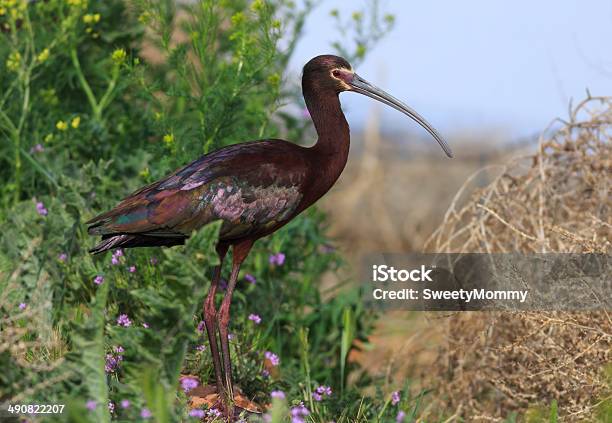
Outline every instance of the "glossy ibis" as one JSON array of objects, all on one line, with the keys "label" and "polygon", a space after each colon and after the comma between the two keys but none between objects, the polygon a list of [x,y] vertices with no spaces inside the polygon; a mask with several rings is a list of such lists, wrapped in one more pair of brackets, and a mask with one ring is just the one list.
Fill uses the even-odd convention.
[{"label": "glossy ibis", "polygon": [[[437,141],[448,156],[453,157],[450,148],[436,130],[420,115],[400,101],[364,80],[353,71],[351,65],[343,58],[331,55],[321,55],[310,60],[303,69],[302,85],[303,95],[318,135],[318,141],[311,147],[303,147],[283,140],[271,139],[234,144],[212,152],[177,170],[172,174],[137,191],[122,201],[113,209],[89,221],[89,234],[102,236],[102,241],[90,251],[94,254],[119,247],[126,248],[146,246],[170,246],[182,244],[193,231],[213,221],[222,220],[222,225],[216,249],[222,264],[229,247],[233,247],[232,270],[225,294],[218,311],[214,303],[222,266],[216,267],[203,308],[203,313],[213,360],[217,389],[223,396],[227,416],[233,401],[231,366],[228,333],[231,300],[241,265],[256,240],[276,231],[316,201],[330,189],[341,174],[348,157],[350,140],[349,127],[341,108],[339,94],[345,90],[360,93],[386,104],[405,114],[423,126]],[[218,333],[221,352],[217,342]]]}]

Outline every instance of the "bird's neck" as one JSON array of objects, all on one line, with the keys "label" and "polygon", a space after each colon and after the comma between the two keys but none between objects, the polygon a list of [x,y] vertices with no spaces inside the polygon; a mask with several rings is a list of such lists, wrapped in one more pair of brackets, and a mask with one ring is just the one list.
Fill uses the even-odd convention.
[{"label": "bird's neck", "polygon": [[318,134],[318,139],[315,145],[310,149],[316,166],[317,191],[323,191],[320,195],[324,194],[336,181],[345,167],[348,157],[350,142],[350,136],[349,127],[341,108],[338,96],[335,92],[322,92],[303,90],[306,104]]}]

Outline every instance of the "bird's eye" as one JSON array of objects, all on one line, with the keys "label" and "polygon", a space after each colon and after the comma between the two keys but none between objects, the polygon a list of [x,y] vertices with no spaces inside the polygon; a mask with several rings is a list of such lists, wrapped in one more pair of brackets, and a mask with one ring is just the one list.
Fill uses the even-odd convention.
[{"label": "bird's eye", "polygon": [[336,69],[332,71],[332,75],[336,78],[340,78],[341,74],[341,71]]}]

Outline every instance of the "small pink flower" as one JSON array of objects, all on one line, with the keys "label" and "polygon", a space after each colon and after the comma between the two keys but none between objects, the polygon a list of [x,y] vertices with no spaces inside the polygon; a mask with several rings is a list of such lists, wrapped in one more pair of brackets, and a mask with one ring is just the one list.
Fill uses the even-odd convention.
[{"label": "small pink flower", "polygon": [[27,304],[22,302],[22,303],[19,304],[18,307],[20,310],[24,310],[27,306]]},{"label": "small pink flower", "polygon": [[204,345],[198,345],[197,347],[196,345],[196,350],[202,352],[206,350],[206,346]]},{"label": "small pink flower", "polygon": [[285,260],[285,254],[281,252],[278,252],[278,253],[270,255],[269,259],[269,263],[273,265],[281,266],[284,264]]},{"label": "small pink flower", "polygon": [[396,405],[399,403],[401,398],[400,393],[399,391],[393,391],[391,395],[391,401],[392,405]]},{"label": "small pink flower", "polygon": [[142,324],[143,328],[148,329],[150,327],[148,323],[144,322]]},{"label": "small pink flower", "polygon": [[120,326],[128,327],[132,325],[132,323],[127,314],[121,314],[117,319],[117,324]]},{"label": "small pink flower", "polygon": [[193,409],[189,411],[189,416],[199,418],[204,418],[206,414],[204,410],[200,409]]},{"label": "small pink flower", "polygon": [[104,281],[104,277],[102,275],[98,275],[94,278],[93,282],[97,285],[101,285]]},{"label": "small pink flower", "polygon": [[135,273],[136,271],[136,266],[132,265],[133,266],[130,266],[128,270],[129,270],[130,273]]},{"label": "small pink flower", "polygon": [[266,351],[264,354],[265,358],[269,360],[272,366],[277,366],[280,364],[280,360],[278,356],[275,354],[269,351]]},{"label": "small pink flower", "polygon": [[97,402],[94,400],[88,400],[86,403],[86,408],[91,411],[95,410],[97,406]]},{"label": "small pink flower", "polygon": [[278,390],[276,391],[272,391],[270,395],[271,395],[271,398],[284,399],[286,398],[285,393],[282,391]]},{"label": "small pink flower", "polygon": [[186,393],[195,388],[198,386],[198,382],[196,379],[189,377],[185,377],[181,379],[181,386],[185,393]]},{"label": "small pink flower", "polygon": [[149,409],[145,408],[143,408],[140,414],[141,418],[146,419],[150,418],[152,415],[151,411]]},{"label": "small pink flower", "polygon": [[48,211],[45,207],[43,202],[37,202],[36,204],[36,208],[39,215],[43,216],[47,216],[48,215]]},{"label": "small pink flower", "polygon": [[204,321],[200,321],[197,326],[197,331],[202,332],[203,332],[205,327],[205,323]]},{"label": "small pink flower", "polygon": [[126,409],[130,407],[130,401],[126,399],[123,399],[120,404],[123,409]]},{"label": "small pink flower", "polygon": [[65,253],[60,253],[58,256],[58,260],[61,262],[65,262],[67,259],[67,254]]},{"label": "small pink flower", "polygon": [[256,324],[260,324],[262,320],[260,316],[256,314],[250,314],[248,317],[248,319],[252,321]]}]

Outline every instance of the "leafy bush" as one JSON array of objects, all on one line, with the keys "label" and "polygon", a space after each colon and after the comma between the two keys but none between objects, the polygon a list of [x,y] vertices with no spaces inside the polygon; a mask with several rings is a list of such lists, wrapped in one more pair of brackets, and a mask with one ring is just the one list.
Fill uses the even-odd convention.
[{"label": "leafy bush", "polygon": [[[213,372],[200,322],[200,309],[216,257],[214,247],[218,226],[213,224],[194,234],[183,248],[134,250],[93,257],[86,252],[96,241],[87,235],[83,221],[112,206],[137,187],[165,175],[174,168],[223,145],[252,139],[282,136],[306,143],[314,131],[298,111],[303,108],[297,83],[282,78],[308,15],[315,6],[310,0],[299,6],[290,1],[204,0],[179,6],[171,1],[68,0],[28,1],[0,0],[0,176],[4,182],[0,188],[0,330],[0,398],[11,403],[67,404],[64,415],[45,418],[78,421],[134,421],[151,417],[160,422],[185,420],[189,410],[186,396],[179,387],[180,374],[193,374],[205,382]],[[313,207],[273,236],[259,241],[243,267],[232,310],[232,348],[237,381],[247,397],[267,405],[272,390],[283,390],[293,405],[305,400],[312,421],[354,421],[395,416],[398,406],[380,391],[375,398],[364,398],[362,390],[373,382],[363,375],[347,387],[347,375],[357,365],[346,362],[356,339],[367,341],[375,316],[362,309],[358,290],[335,286],[341,294],[324,298],[318,286],[322,275],[342,265],[326,234],[326,217]],[[362,15],[378,16],[376,2],[341,25],[345,35],[355,33],[355,46],[335,45],[353,60],[361,59],[371,45],[366,40],[380,38],[390,28],[393,18],[376,19],[365,25]],[[315,401],[321,394],[316,387],[331,385],[332,399]],[[412,409],[413,418],[419,403],[405,396],[399,406]],[[274,419],[282,419],[283,401],[274,400]],[[265,351],[278,355],[281,364],[265,358]]]}]

